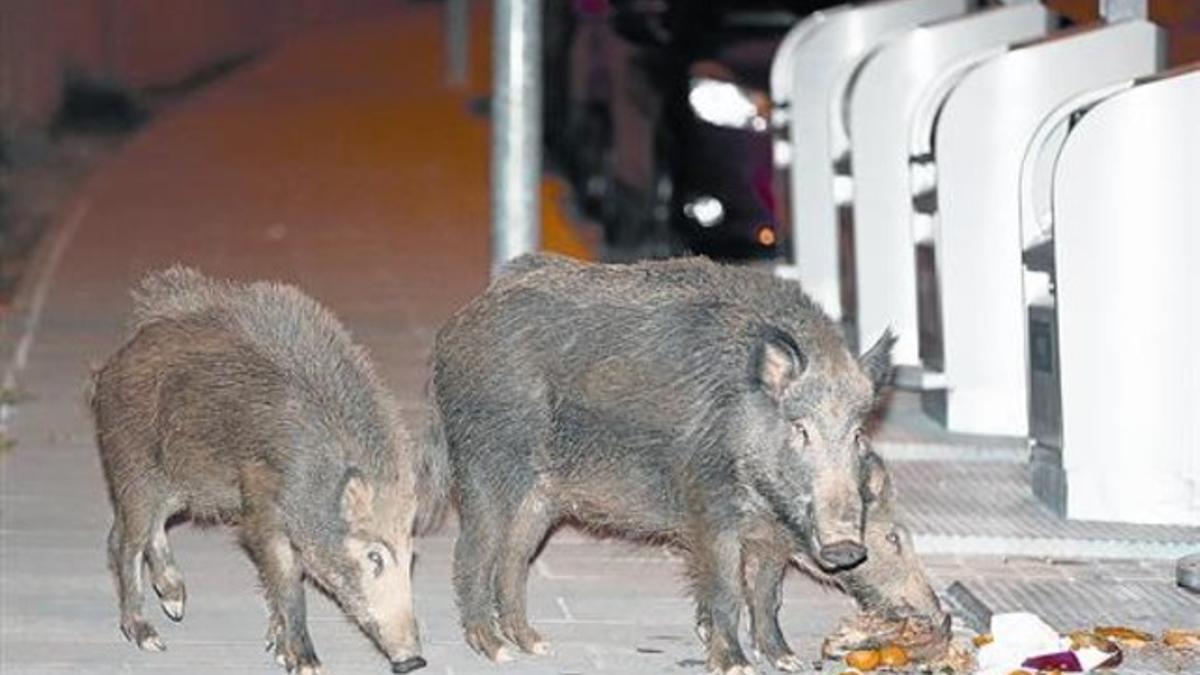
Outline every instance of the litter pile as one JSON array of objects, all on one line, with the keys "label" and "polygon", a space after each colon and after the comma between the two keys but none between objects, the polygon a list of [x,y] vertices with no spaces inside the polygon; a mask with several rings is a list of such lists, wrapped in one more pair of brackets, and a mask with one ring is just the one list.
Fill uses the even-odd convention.
[{"label": "litter pile", "polygon": [[1125,627],[1102,626],[1061,635],[1035,615],[1027,613],[1011,613],[992,616],[991,633],[979,636],[974,640],[979,647],[977,659],[981,675],[1012,675],[1016,673],[1072,673],[1115,668],[1123,663],[1127,651],[1146,649],[1200,650],[1200,630],[1166,630],[1160,640],[1151,634]]},{"label": "litter pile", "polygon": [[[1161,650],[1177,654],[1179,665],[1173,672],[1194,672],[1192,668],[1200,669],[1200,629],[1177,629],[1165,631],[1161,637],[1126,627],[1099,626],[1062,635],[1034,614],[1019,612],[993,615],[989,632],[971,637],[958,636],[936,645],[927,639],[913,640],[918,631],[905,630],[905,626],[879,631],[882,620],[863,615],[845,620],[823,645],[823,656],[843,661],[847,669],[841,675],[872,672],[975,673],[982,675],[1013,675],[1079,673],[1119,668],[1130,651]],[[868,630],[875,631],[874,636],[863,637]]]}]

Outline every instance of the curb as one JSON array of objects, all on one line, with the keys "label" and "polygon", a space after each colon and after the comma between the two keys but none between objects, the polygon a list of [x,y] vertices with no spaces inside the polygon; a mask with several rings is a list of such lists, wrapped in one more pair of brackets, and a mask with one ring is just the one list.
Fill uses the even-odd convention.
[{"label": "curb", "polygon": [[[68,207],[54,222],[35,247],[26,275],[19,280],[10,315],[0,322],[0,386],[5,390],[17,390],[20,384],[20,377],[35,339],[45,304],[63,254],[89,210],[89,202],[86,196],[87,184],[87,179],[80,186],[79,193],[68,202]],[[13,403],[0,402],[0,436],[5,435],[14,409]]]}]

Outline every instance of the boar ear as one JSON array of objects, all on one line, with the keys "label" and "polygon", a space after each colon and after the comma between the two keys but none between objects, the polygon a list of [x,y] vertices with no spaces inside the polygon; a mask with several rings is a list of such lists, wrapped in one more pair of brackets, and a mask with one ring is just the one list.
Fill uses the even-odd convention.
[{"label": "boar ear", "polygon": [[756,378],[774,399],[779,400],[788,386],[803,372],[807,364],[807,359],[790,336],[776,329],[771,329],[760,344],[756,360]]},{"label": "boar ear", "polygon": [[892,368],[891,351],[897,339],[889,327],[881,336],[872,347],[858,359],[877,389],[890,381]]},{"label": "boar ear", "polygon": [[882,459],[878,454],[871,452],[864,457],[863,464],[863,497],[870,502],[878,502],[887,497],[891,488],[890,476]]},{"label": "boar ear", "polygon": [[340,492],[340,505],[341,515],[347,523],[354,524],[365,522],[370,516],[374,494],[374,490],[367,482],[359,470],[351,468],[346,471],[342,481],[342,488]]}]

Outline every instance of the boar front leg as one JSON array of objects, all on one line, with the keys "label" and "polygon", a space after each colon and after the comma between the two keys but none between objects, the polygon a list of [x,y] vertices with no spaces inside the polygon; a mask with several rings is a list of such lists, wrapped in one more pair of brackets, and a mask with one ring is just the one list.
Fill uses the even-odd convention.
[{"label": "boar front leg", "polygon": [[764,658],[779,670],[794,672],[804,669],[805,665],[794,653],[785,640],[778,621],[778,613],[781,606],[781,589],[789,562],[788,557],[773,549],[750,546],[745,551],[745,563],[746,601],[750,608],[751,632],[756,648]]},{"label": "boar front leg", "polygon": [[502,632],[524,652],[534,654],[546,654],[550,649],[538,632],[529,625],[526,606],[526,596],[528,573],[532,558],[553,522],[553,515],[544,500],[532,490],[522,502],[509,524],[497,565],[497,605],[499,612],[499,622]]},{"label": "boar front leg", "polygon": [[316,655],[307,628],[302,566],[287,536],[274,506],[265,504],[249,505],[244,522],[243,533],[244,544],[257,565],[271,615],[267,638],[267,651],[274,650],[276,661],[290,672],[296,671],[303,675],[316,675],[321,672],[319,660]]},{"label": "boar front leg", "polygon": [[740,575],[741,559],[738,537],[732,532],[718,532],[715,536],[702,533],[694,533],[690,563],[699,616],[708,613],[707,666],[709,671],[726,675],[751,675],[755,672],[743,652],[738,639],[739,614],[742,604]]}]

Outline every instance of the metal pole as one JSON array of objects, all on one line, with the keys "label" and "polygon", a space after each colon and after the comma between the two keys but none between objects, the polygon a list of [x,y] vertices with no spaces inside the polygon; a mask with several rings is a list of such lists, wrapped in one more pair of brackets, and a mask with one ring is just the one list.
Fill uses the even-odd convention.
[{"label": "metal pole", "polygon": [[467,84],[468,74],[469,48],[469,7],[468,0],[446,0],[445,6],[446,46],[445,54],[447,70],[446,75],[448,84],[455,87],[462,87]]},{"label": "metal pole", "polygon": [[511,258],[538,249],[540,231],[539,190],[541,167],[541,109],[542,103],[541,0],[495,0],[494,8],[491,183],[492,187],[492,271]]},{"label": "metal pole", "polygon": [[1149,19],[1148,0],[1100,0],[1099,10],[1102,18],[1109,23],[1130,19]]}]

